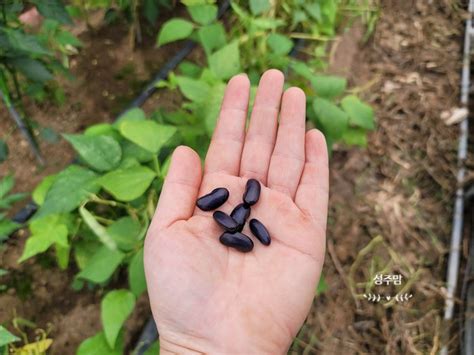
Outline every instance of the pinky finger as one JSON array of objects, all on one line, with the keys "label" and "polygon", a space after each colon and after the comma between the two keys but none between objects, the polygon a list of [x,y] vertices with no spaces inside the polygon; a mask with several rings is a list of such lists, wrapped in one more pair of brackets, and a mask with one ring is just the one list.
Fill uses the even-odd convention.
[{"label": "pinky finger", "polygon": [[296,194],[295,201],[298,206],[306,215],[311,216],[313,220],[324,228],[326,227],[327,212],[328,208],[329,182],[328,159],[328,155],[326,142],[324,136],[320,131],[314,129],[306,132],[305,145],[305,163],[303,173]]}]

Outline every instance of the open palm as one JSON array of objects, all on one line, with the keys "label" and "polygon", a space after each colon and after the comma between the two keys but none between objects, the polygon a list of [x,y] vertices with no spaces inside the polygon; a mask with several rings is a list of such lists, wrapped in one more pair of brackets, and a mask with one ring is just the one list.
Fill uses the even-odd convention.
[{"label": "open palm", "polygon": [[[242,74],[234,77],[228,83],[216,128],[207,155],[203,175],[198,155],[190,148],[178,147],[175,152],[145,244],[145,267],[152,310],[159,332],[162,351],[179,353],[272,354],[285,353],[308,313],[320,275],[325,249],[325,235],[328,193],[328,170],[326,144],[323,135],[317,130],[305,131],[305,96],[302,90],[293,87],[283,92],[284,75],[276,70],[269,70],[261,77],[248,130],[245,130],[250,86],[248,78]],[[226,187],[230,193],[228,201],[219,209],[229,214],[240,201],[248,178],[256,178],[263,184],[259,202],[252,207],[250,218],[257,218],[266,226],[272,238],[271,246],[263,246],[253,237],[247,225],[242,232],[254,239],[255,247],[250,253],[243,253],[224,246],[218,240],[223,231],[214,221],[211,212],[203,212],[195,207],[196,199],[218,187]]]}]

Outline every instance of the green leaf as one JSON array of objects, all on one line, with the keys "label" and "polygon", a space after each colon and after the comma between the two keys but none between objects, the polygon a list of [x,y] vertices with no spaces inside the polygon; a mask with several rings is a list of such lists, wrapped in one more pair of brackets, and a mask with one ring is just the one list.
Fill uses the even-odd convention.
[{"label": "green leaf", "polygon": [[27,239],[23,253],[18,261],[20,263],[37,254],[45,252],[48,248],[54,244],[57,244],[67,248],[69,244],[67,236],[68,234],[68,229],[64,219],[61,215],[49,215],[42,218],[33,220],[30,225],[31,236]]},{"label": "green leaf", "polygon": [[21,225],[8,219],[0,219],[0,241],[7,239],[8,236],[18,229]]},{"label": "green leaf", "polygon": [[8,175],[6,176],[0,180],[0,199],[7,195],[6,194],[10,192],[14,185],[14,179],[13,175]]},{"label": "green leaf", "polygon": [[349,116],[349,123],[372,131],[375,127],[374,122],[374,113],[372,107],[371,107],[363,102],[357,97],[354,95],[348,95],[342,99],[341,104],[343,109]]},{"label": "green leaf", "polygon": [[154,26],[160,12],[160,6],[161,6],[160,2],[159,2],[155,0],[144,0],[143,3],[143,14],[146,18],[148,22],[151,26]]},{"label": "green leaf", "polygon": [[81,343],[77,351],[76,355],[123,355],[123,341],[122,337],[119,337],[114,349],[110,348],[105,337],[104,332],[100,332],[92,337],[88,338]]},{"label": "green leaf", "polygon": [[331,102],[325,99],[316,97],[313,101],[313,107],[315,114],[325,133],[335,140],[341,138],[343,134],[346,130],[348,126],[348,115],[341,109]]},{"label": "green leaf", "polygon": [[120,250],[129,251],[134,249],[139,241],[139,238],[142,227],[139,221],[136,220],[129,216],[120,218],[107,227],[107,232],[116,243]]},{"label": "green leaf", "polygon": [[43,204],[34,217],[37,218],[54,213],[64,213],[72,211],[81,205],[90,195],[98,192],[99,187],[96,183],[96,174],[88,169],[75,165],[71,165],[58,174],[47,194]]},{"label": "green leaf", "polygon": [[297,60],[293,60],[290,64],[292,70],[299,75],[311,81],[315,75],[311,68],[305,63],[301,61]]},{"label": "green leaf", "polygon": [[106,340],[111,348],[115,347],[116,340],[123,325],[123,324],[135,307],[135,297],[129,290],[115,290],[108,292],[102,300],[101,305],[101,318]]},{"label": "green leaf", "polygon": [[172,154],[168,155],[161,167],[160,172],[161,172],[161,176],[163,179],[163,181],[166,177],[169,170],[170,164],[171,166],[171,162]]},{"label": "green leaf", "polygon": [[7,157],[8,157],[9,151],[8,147],[4,140],[0,139],[0,164],[6,161]]},{"label": "green leaf", "polygon": [[198,78],[202,72],[202,68],[198,65],[192,62],[185,60],[179,64],[178,68],[178,72],[183,75],[186,76],[194,78]]},{"label": "green leaf", "polygon": [[119,128],[122,123],[126,121],[139,121],[147,119],[143,110],[139,108],[133,108],[128,110],[124,113],[117,119],[113,125],[114,127]]},{"label": "green leaf", "polygon": [[145,276],[144,267],[144,261],[143,248],[136,252],[131,261],[128,267],[128,273],[129,285],[131,290],[136,297],[139,297],[147,288],[146,280]]},{"label": "green leaf", "polygon": [[80,273],[77,276],[78,279],[83,279],[99,284],[104,282],[108,280],[112,275],[117,268],[121,263],[124,258],[124,254],[117,250],[112,250],[106,247],[107,246],[102,246],[94,253]]},{"label": "green leaf", "polygon": [[151,345],[143,354],[144,355],[158,355],[160,354],[160,350],[159,339],[152,344]]},{"label": "green leaf", "polygon": [[123,162],[127,159],[134,159],[141,163],[151,162],[149,161],[153,160],[154,154],[151,152],[129,141],[124,141],[122,146],[123,154]]},{"label": "green leaf", "polygon": [[201,117],[204,117],[206,128],[209,136],[211,136],[215,128],[216,123],[223,97],[224,97],[225,85],[226,84],[220,83],[213,86],[207,100],[205,102],[201,107]]},{"label": "green leaf", "polygon": [[185,97],[191,101],[200,102],[204,101],[207,97],[209,93],[210,87],[207,83],[201,80],[194,79],[183,76],[176,76],[176,80],[179,88]]},{"label": "green leaf", "polygon": [[110,136],[116,140],[116,141],[120,141],[121,137],[114,127],[114,126],[108,123],[100,123],[88,127],[84,132],[84,135],[89,136]]},{"label": "green leaf", "polygon": [[46,177],[37,185],[32,194],[32,198],[35,203],[40,206],[43,204],[46,197],[47,192],[48,192],[55,181],[58,175],[54,174]]},{"label": "green leaf", "polygon": [[254,15],[258,15],[270,9],[271,5],[269,1],[270,0],[251,0],[249,1],[250,9],[251,13]]},{"label": "green leaf", "polygon": [[85,131],[84,130],[84,135],[88,136],[107,135],[114,131],[114,129],[112,125],[108,123],[99,123],[94,125],[87,127]]},{"label": "green leaf", "polygon": [[316,291],[316,295],[320,295],[328,290],[328,284],[326,283],[324,275],[321,274],[320,278]]},{"label": "green leaf", "polygon": [[215,2],[215,0],[182,0],[181,2],[186,6],[191,6],[202,5]]},{"label": "green leaf", "polygon": [[73,23],[64,5],[61,0],[36,0],[32,2],[36,5],[36,6],[40,14],[46,18],[54,19],[62,24],[72,25]]},{"label": "green leaf", "polygon": [[70,253],[71,247],[69,246],[65,247],[59,244],[55,245],[56,254],[56,258],[58,265],[59,266],[61,270],[66,270],[68,266],[69,262]]},{"label": "green leaf", "polygon": [[83,47],[83,43],[75,36],[70,32],[66,30],[62,29],[60,32],[56,34],[55,39],[58,43],[59,44],[64,47],[71,47],[69,46],[76,47]]},{"label": "green leaf", "polygon": [[8,331],[7,329],[0,325],[0,347],[4,346],[13,342],[16,342],[20,340],[21,339],[17,337]]},{"label": "green leaf", "polygon": [[324,75],[313,75],[310,80],[311,84],[314,88],[317,95],[325,98],[330,99],[339,96],[344,93],[347,85],[347,80],[344,78],[336,76]]},{"label": "green leaf", "polygon": [[349,127],[344,133],[342,137],[342,140],[348,145],[353,145],[362,147],[366,147],[367,145],[367,132],[365,129],[357,128],[353,128]]},{"label": "green leaf", "polygon": [[239,73],[241,69],[240,62],[240,55],[239,50],[238,41],[233,41],[233,42],[223,47],[211,55],[209,57],[209,65],[211,70],[218,78],[223,79],[227,79],[234,75]]},{"label": "green leaf", "polygon": [[24,199],[24,198],[29,195],[25,193],[17,193],[9,195],[2,199],[0,199],[0,208],[2,208],[7,209],[11,207],[11,205],[19,201]]},{"label": "green leaf", "polygon": [[159,33],[158,38],[157,44],[160,46],[165,44],[179,40],[184,39],[190,36],[195,26],[190,22],[186,20],[177,18],[173,18],[164,23],[161,28]]},{"label": "green leaf", "polygon": [[40,82],[45,82],[53,79],[53,75],[46,67],[41,61],[26,57],[22,57],[20,58],[15,58],[14,60],[10,61],[13,66],[18,70],[27,78],[33,81]]},{"label": "green leaf", "polygon": [[225,29],[221,22],[216,23],[201,27],[197,32],[199,40],[203,47],[208,56],[216,49],[223,47],[227,42]]},{"label": "green leaf", "polygon": [[186,7],[192,19],[196,22],[202,25],[207,25],[216,20],[217,16],[218,9],[216,5],[204,5],[199,5]]},{"label": "green leaf", "polygon": [[89,262],[97,249],[103,246],[99,241],[93,240],[85,240],[81,239],[74,242],[74,257],[77,264],[80,270],[83,270]]},{"label": "green leaf", "polygon": [[103,227],[89,211],[83,206],[79,207],[79,212],[84,221],[87,225],[94,233],[105,246],[112,250],[117,250],[117,245],[113,239],[108,233],[105,227]]},{"label": "green leaf", "polygon": [[85,162],[91,167],[99,171],[109,171],[116,167],[120,161],[122,156],[122,151],[118,142],[113,138],[109,136],[105,136],[101,135],[97,136],[75,135],[63,134],[64,138],[71,144]]},{"label": "green leaf", "polygon": [[277,33],[271,33],[267,38],[267,43],[268,45],[275,54],[282,55],[286,55],[290,52],[293,47],[294,44],[292,40],[285,36]]},{"label": "green leaf", "polygon": [[143,195],[153,180],[156,176],[155,172],[148,168],[143,166],[136,166],[126,169],[116,170],[108,173],[100,178],[99,178],[98,183],[107,191],[120,201],[131,201]]},{"label": "green leaf", "polygon": [[160,150],[177,131],[176,127],[166,125],[162,125],[150,120],[146,120],[142,121],[125,121],[120,124],[120,133],[126,138],[141,147],[155,154],[159,152]]},{"label": "green leaf", "polygon": [[260,17],[252,20],[252,24],[256,29],[267,30],[275,29],[281,26],[285,25],[285,23],[283,20],[279,19],[264,18]]},{"label": "green leaf", "polygon": [[[3,28],[4,33],[7,35],[8,41],[13,49],[30,54],[39,55],[51,55],[51,52],[42,45],[40,43],[35,35],[24,34],[20,30],[14,29],[7,29]],[[2,29],[0,26],[0,32]]]},{"label": "green leaf", "polygon": [[52,128],[48,127],[41,127],[39,130],[40,138],[45,140],[46,142],[51,143],[57,143],[59,140],[59,136]]}]

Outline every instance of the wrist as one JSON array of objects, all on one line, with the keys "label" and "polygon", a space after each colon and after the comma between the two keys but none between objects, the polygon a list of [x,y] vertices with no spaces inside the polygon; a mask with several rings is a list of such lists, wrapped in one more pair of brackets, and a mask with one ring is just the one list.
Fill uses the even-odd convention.
[{"label": "wrist", "polygon": [[177,354],[191,355],[202,354],[232,354],[237,355],[242,354],[249,355],[256,354],[261,355],[270,354],[275,355],[282,354],[286,354],[291,344],[280,346],[273,344],[258,344],[254,343],[249,339],[241,341],[237,339],[230,339],[227,341],[219,340],[198,339],[188,336],[181,335],[170,338],[160,334],[159,344],[160,344],[160,355]]}]

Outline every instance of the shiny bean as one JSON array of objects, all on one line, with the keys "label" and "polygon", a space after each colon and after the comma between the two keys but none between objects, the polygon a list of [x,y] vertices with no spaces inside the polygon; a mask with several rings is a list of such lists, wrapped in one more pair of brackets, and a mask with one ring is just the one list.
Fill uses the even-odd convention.
[{"label": "shiny bean", "polygon": [[204,211],[210,211],[215,209],[219,207],[224,204],[227,200],[229,196],[229,191],[225,188],[216,188],[211,192],[199,198],[196,202],[197,207]]},{"label": "shiny bean", "polygon": [[251,239],[247,236],[239,232],[233,233],[225,232],[220,236],[219,240],[222,244],[229,247],[234,248],[242,252],[249,252],[253,249],[254,245]]},{"label": "shiny bean", "polygon": [[244,191],[243,200],[248,206],[251,206],[255,204],[258,200],[260,195],[261,187],[260,183],[258,180],[254,179],[249,179],[246,184],[245,193]]},{"label": "shiny bean", "polygon": [[234,208],[230,216],[238,223],[239,227],[238,231],[242,231],[246,221],[250,214],[250,207],[245,204],[246,203],[241,203]]},{"label": "shiny bean", "polygon": [[227,231],[230,232],[234,232],[238,231],[239,227],[239,225],[232,217],[225,213],[221,211],[217,211],[213,213],[213,217],[216,222],[223,228]]},{"label": "shiny bean", "polygon": [[265,226],[259,221],[256,219],[251,219],[249,223],[249,226],[251,231],[256,238],[263,244],[267,246],[271,244],[271,238],[269,233]]}]

